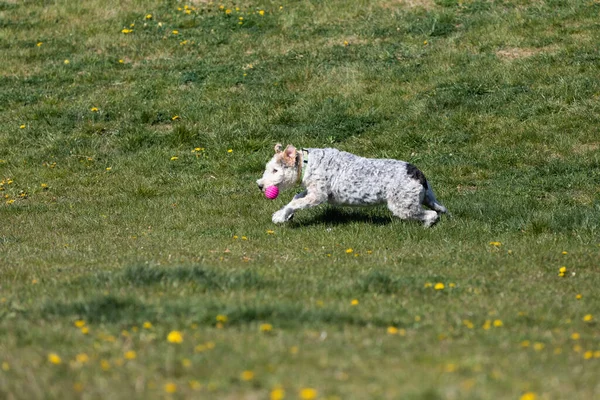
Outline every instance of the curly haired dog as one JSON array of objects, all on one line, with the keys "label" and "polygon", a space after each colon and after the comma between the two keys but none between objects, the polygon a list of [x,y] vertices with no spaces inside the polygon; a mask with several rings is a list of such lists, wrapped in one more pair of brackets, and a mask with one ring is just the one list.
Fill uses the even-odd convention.
[{"label": "curly haired dog", "polygon": [[[294,146],[288,145],[284,151],[281,144],[276,144],[274,157],[268,162],[262,178],[256,181],[261,192],[270,186],[276,186],[281,190],[290,189],[300,182],[306,190],[296,195],[291,202],[272,215],[273,223],[283,223],[291,219],[297,210],[316,206],[325,202],[336,205],[361,206],[386,204],[393,214],[401,219],[421,221],[427,228],[439,221],[439,214],[448,212],[446,208],[437,201],[431,188],[422,172],[413,165],[403,161],[388,159],[371,159],[330,148],[310,148],[297,150]],[[422,205],[427,206],[430,210],[423,209]]]}]

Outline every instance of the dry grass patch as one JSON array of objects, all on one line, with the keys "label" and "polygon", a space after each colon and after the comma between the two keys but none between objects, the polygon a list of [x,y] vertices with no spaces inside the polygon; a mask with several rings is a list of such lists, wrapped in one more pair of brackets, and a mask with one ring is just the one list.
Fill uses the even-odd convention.
[{"label": "dry grass patch", "polygon": [[517,48],[519,47],[501,49],[496,52],[496,56],[501,59],[506,60],[513,60],[527,58],[539,54],[544,53],[551,54],[556,50],[551,46],[541,48]]}]

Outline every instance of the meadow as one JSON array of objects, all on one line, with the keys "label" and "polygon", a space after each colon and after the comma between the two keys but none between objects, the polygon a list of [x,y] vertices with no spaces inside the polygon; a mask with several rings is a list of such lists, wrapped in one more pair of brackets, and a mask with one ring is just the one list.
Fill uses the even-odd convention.
[{"label": "meadow", "polygon": [[[2,399],[121,399],[144,398],[267,399],[449,399],[600,399],[600,117],[600,2],[596,0],[410,0],[196,1],[0,0],[0,395]],[[367,157],[396,158],[414,163],[425,173],[438,198],[453,214],[430,229],[393,218],[386,208],[348,209],[325,206],[299,212],[289,225],[272,225],[270,216],[293,197],[293,191],[267,201],[255,185],[277,142],[303,147],[334,147]]]}]

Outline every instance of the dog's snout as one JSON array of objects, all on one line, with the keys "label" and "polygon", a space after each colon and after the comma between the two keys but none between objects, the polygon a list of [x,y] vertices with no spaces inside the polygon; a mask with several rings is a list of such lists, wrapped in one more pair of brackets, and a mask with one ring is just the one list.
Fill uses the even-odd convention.
[{"label": "dog's snout", "polygon": [[264,185],[261,183],[257,183],[259,189],[262,190],[263,190]]}]

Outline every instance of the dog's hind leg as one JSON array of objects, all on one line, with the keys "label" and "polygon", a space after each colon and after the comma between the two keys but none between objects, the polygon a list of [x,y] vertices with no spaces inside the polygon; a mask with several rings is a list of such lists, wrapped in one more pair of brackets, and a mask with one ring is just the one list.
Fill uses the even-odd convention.
[{"label": "dog's hind leg", "polygon": [[401,193],[395,193],[388,198],[387,205],[391,212],[397,217],[404,220],[416,220],[422,222],[425,227],[429,227],[435,224],[439,220],[439,216],[436,211],[426,210],[421,206],[422,200],[423,192],[415,188],[415,190],[411,190]]}]

